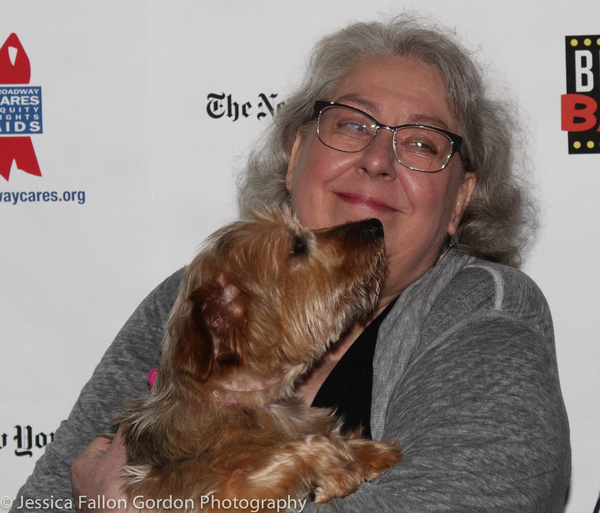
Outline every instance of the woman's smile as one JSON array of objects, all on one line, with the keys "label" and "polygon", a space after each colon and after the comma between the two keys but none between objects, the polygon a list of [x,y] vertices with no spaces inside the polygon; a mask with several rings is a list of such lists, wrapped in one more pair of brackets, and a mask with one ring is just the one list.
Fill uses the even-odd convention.
[{"label": "woman's smile", "polygon": [[337,197],[343,201],[353,205],[377,212],[397,212],[399,211],[385,202],[372,196],[354,193],[344,192],[333,192]]}]

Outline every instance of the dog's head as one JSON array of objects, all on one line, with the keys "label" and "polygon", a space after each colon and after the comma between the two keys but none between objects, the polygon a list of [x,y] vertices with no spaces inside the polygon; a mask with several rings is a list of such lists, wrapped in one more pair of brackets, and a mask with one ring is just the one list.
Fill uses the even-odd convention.
[{"label": "dog's head", "polygon": [[294,381],[311,366],[314,361],[356,321],[367,318],[376,305],[384,275],[385,253],[382,224],[376,219],[315,231],[304,229],[288,210],[274,210],[254,213],[252,219],[232,223],[209,237],[207,245],[188,267],[181,290],[170,319],[165,344],[165,362],[171,373],[183,373],[199,383],[234,383],[238,390],[258,390],[275,388],[275,395],[289,392]]}]

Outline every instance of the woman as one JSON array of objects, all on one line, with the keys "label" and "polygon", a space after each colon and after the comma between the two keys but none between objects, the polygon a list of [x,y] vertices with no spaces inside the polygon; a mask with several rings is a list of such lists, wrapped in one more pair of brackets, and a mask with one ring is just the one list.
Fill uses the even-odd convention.
[{"label": "woman", "polygon": [[[568,424],[559,386],[550,313],[542,294],[530,280],[515,269],[530,219],[529,203],[512,173],[511,118],[505,107],[488,99],[479,71],[463,48],[444,30],[404,16],[386,24],[355,24],[322,40],[317,46],[304,84],[288,102],[265,147],[252,156],[241,190],[241,210],[290,201],[301,222],[312,229],[377,216],[384,224],[389,267],[378,311],[381,315],[364,332],[357,326],[334,347],[300,386],[297,393],[309,404],[337,406],[376,439],[399,439],[404,460],[374,483],[364,485],[353,495],[326,505],[308,505],[311,511],[481,511],[562,512],[570,470]],[[68,493],[68,466],[94,436],[106,429],[119,407],[144,388],[146,372],[158,363],[162,330],[182,276],[180,271],[160,285],[135,312],[104,357],[73,410],[22,491],[25,496]],[[119,435],[113,443],[96,438],[73,465],[73,490],[76,497],[119,496],[119,469],[124,459]]]}]

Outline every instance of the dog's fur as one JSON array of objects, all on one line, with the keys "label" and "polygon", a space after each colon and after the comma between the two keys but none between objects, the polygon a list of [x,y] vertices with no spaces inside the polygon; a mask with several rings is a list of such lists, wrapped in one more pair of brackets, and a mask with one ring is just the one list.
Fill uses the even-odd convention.
[{"label": "dog's fur", "polygon": [[319,503],[354,492],[364,480],[374,480],[401,458],[396,445],[360,439],[360,433],[341,435],[341,424],[328,410],[308,407],[294,396],[294,386],[335,341],[355,322],[366,320],[376,305],[385,270],[383,231],[377,219],[313,232],[302,227],[288,211],[274,210],[255,214],[251,220],[236,222],[216,232],[188,268],[168,324],[158,376],[149,396],[132,405],[121,418],[127,451],[126,492],[130,497],[192,499],[198,511],[202,497],[250,499],[305,498],[311,495]]}]

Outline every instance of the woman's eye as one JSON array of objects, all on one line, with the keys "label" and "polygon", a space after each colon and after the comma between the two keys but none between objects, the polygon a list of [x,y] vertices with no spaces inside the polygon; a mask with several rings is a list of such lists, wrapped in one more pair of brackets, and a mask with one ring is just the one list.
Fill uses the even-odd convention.
[{"label": "woman's eye", "polygon": [[362,123],[354,121],[339,121],[336,126],[336,130],[340,132],[355,133],[367,133],[368,129],[366,125]]},{"label": "woman's eye", "polygon": [[396,145],[399,150],[425,155],[433,156],[437,157],[445,153],[450,141],[443,135],[429,129],[407,127],[399,130],[396,135]]},{"label": "woman's eye", "polygon": [[439,145],[427,138],[416,137],[412,138],[400,138],[396,143],[398,148],[403,151],[407,151],[415,153],[431,155],[437,156],[440,152],[440,148]]},{"label": "woman's eye", "polygon": [[420,141],[416,140],[409,143],[414,149],[425,152],[435,152],[435,150],[431,145],[424,141]]}]

